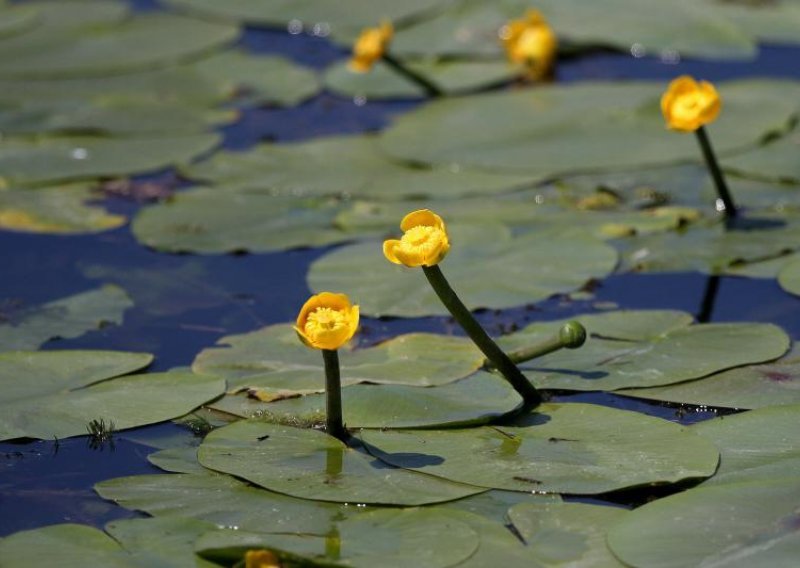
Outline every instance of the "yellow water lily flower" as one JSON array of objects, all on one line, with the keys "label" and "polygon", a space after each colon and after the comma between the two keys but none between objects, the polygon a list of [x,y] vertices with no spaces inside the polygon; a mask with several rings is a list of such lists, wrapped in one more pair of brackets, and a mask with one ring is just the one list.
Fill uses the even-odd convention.
[{"label": "yellow water lily flower", "polygon": [[504,46],[509,60],[516,64],[523,64],[527,67],[532,78],[538,79],[548,74],[551,70],[556,57],[558,44],[557,37],[539,11],[530,9],[523,18],[511,21],[501,28],[499,35]]},{"label": "yellow water lily flower", "polygon": [[387,47],[393,36],[393,27],[390,21],[383,21],[379,27],[371,28],[367,28],[362,31],[353,46],[353,55],[349,62],[348,66],[350,70],[359,73],[364,73],[369,71],[377,60],[381,58],[386,51]]},{"label": "yellow water lily flower", "polygon": [[350,299],[344,294],[324,292],[311,297],[303,306],[299,314],[294,328],[302,342],[307,346],[318,349],[331,350],[337,349],[349,341],[356,332],[359,321],[359,306],[351,304]]},{"label": "yellow water lily flower", "polygon": [[410,213],[404,217],[400,225],[404,233],[400,240],[392,239],[384,241],[383,248],[384,254],[389,261],[411,267],[424,266],[434,266],[443,260],[450,248],[449,240],[444,222],[438,215],[427,209],[421,209]]},{"label": "yellow water lily flower", "polygon": [[686,132],[694,131],[716,119],[721,109],[721,98],[713,85],[706,81],[697,82],[694,78],[684,75],[673,80],[661,99],[661,109],[667,124],[668,128]]},{"label": "yellow water lily flower", "polygon": [[277,556],[273,552],[263,549],[258,550],[250,550],[245,553],[245,568],[281,568],[281,565]]}]

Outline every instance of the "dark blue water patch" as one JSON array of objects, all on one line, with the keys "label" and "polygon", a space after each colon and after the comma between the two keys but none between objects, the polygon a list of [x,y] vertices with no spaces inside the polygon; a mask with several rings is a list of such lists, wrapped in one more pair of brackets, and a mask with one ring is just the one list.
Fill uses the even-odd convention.
[{"label": "dark blue water patch", "polygon": [[556,71],[557,82],[567,82],[589,80],[655,79],[669,80],[679,75],[686,74],[711,81],[718,81],[750,77],[779,78],[800,78],[800,45],[791,45],[761,44],[756,58],[752,60],[722,60],[676,59],[673,55],[667,58],[653,57],[636,57],[630,54],[614,52],[600,52],[559,60]]},{"label": "dark blue water patch", "polygon": [[316,30],[301,30],[293,29],[291,34],[287,29],[271,29],[247,26],[244,30],[238,44],[242,48],[252,53],[266,55],[280,55],[300,64],[316,69],[321,70],[326,68],[333,63],[348,56],[349,50],[337,46],[324,37],[324,31]]},{"label": "dark blue water patch", "polygon": [[91,449],[86,437],[55,441],[39,441],[28,443],[0,443],[0,500],[4,513],[0,517],[0,536],[23,530],[59,523],[79,523],[100,527],[111,520],[141,516],[102,499],[92,490],[93,484],[108,479],[131,475],[154,473],[160,471],[146,461],[146,457],[154,449],[122,439],[114,440],[113,447],[109,442]]}]

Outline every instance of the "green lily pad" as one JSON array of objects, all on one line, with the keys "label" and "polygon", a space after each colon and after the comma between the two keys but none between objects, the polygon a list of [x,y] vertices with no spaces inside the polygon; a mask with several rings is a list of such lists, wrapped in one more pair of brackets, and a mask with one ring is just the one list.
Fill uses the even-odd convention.
[{"label": "green lily pad", "polygon": [[67,568],[77,568],[87,566],[100,566],[112,568],[143,568],[156,565],[166,568],[211,568],[216,565],[195,556],[191,544],[203,534],[215,528],[212,524],[188,519],[171,518],[167,519],[140,519],[116,521],[106,526],[106,532],[88,526],[75,524],[62,524],[16,533],[0,540],[0,550],[5,566],[16,568],[44,565],[57,558],[60,566]]},{"label": "green lily pad", "polygon": [[778,275],[778,282],[784,290],[792,294],[800,296],[800,260],[794,260],[784,265]]},{"label": "green lily pad", "polygon": [[[334,519],[347,517],[354,512],[345,505],[294,498],[253,487],[230,476],[217,474],[204,469],[205,473],[189,474],[161,474],[130,476],[103,481],[95,485],[95,491],[105,499],[111,500],[129,509],[142,511],[157,518],[178,516],[208,521],[220,527],[238,528],[247,531],[279,532],[324,535],[328,532]],[[215,499],[209,499],[209,495],[214,495]]]},{"label": "green lily pad", "polygon": [[[663,82],[632,82],[628,83],[582,83],[503,92],[433,102],[398,118],[381,136],[381,147],[391,155],[401,159],[431,164],[456,164],[463,167],[480,167],[509,172],[528,172],[542,176],[598,170],[621,169],[699,160],[700,154],[694,136],[667,131],[659,107],[659,99],[666,86]],[[716,150],[723,154],[752,147],[769,133],[786,129],[797,108],[796,97],[787,96],[787,92],[796,92],[799,83],[787,81],[748,80],[720,84],[719,88],[726,109],[709,129]]]},{"label": "green lily pad", "polygon": [[733,265],[725,271],[725,275],[740,276],[751,278],[772,279],[776,279],[782,269],[790,263],[800,258],[800,253],[790,253],[766,260],[761,261],[736,264]]},{"label": "green lily pad", "polygon": [[[480,373],[466,379],[439,387],[422,388],[399,385],[355,385],[342,390],[342,400],[344,419],[347,426],[353,428],[413,428],[446,427],[482,424],[516,409],[522,403],[519,396],[502,378],[486,373]],[[260,402],[241,395],[228,396],[212,404],[213,408],[230,414],[247,418],[254,417],[276,422],[301,424],[324,420],[326,404],[326,395],[311,395],[268,403]]]},{"label": "green lily pad", "polygon": [[[325,35],[332,29],[355,29],[375,25],[385,18],[396,22],[416,17],[444,4],[444,0],[410,0],[400,3],[389,0],[352,0],[345,11],[336,0],[229,0],[223,3],[212,0],[165,0],[168,5],[229,21],[244,22],[257,25],[284,26],[295,21],[300,30],[305,29],[318,35]],[[316,31],[312,28],[316,24],[323,26]]]},{"label": "green lily pad", "polygon": [[792,43],[800,43],[800,6],[792,0],[783,0],[772,2],[755,1],[735,2],[721,2],[713,0],[706,0],[702,3],[713,9],[712,14],[720,18],[728,19],[759,39],[765,42]]},{"label": "green lily pad", "polygon": [[[800,183],[800,167],[796,158],[800,151],[800,129],[795,131],[752,151],[722,162],[723,168],[743,175],[780,182]],[[791,189],[797,192],[799,188],[793,187]]]},{"label": "green lily pad", "polygon": [[[227,380],[229,391],[256,389],[265,391],[320,392],[324,389],[324,364],[319,350],[310,349],[300,342],[291,324],[277,324],[254,332],[221,338],[218,347],[207,348],[197,356],[193,364],[195,372],[223,377]],[[422,333],[413,333],[399,336],[372,347],[356,349],[351,346],[340,349],[342,384],[346,386],[362,382],[407,385],[420,387],[445,384],[469,375],[483,365],[484,357],[468,338]]]},{"label": "green lily pad", "polygon": [[32,6],[12,6],[4,3],[0,5],[0,39],[25,31],[38,24],[39,14],[38,10]]},{"label": "green lily pad", "polygon": [[644,505],[610,528],[608,538],[609,545],[614,554],[627,564],[652,568],[683,568],[687,566],[721,566],[736,568],[759,566],[793,566],[800,554],[800,541],[797,530],[798,520],[797,504],[800,499],[800,480],[794,479],[728,484],[696,488]]},{"label": "green lily pad", "polygon": [[410,167],[387,159],[376,147],[376,140],[373,135],[359,136],[336,136],[305,142],[286,144],[265,144],[244,152],[220,152],[208,160],[190,165],[183,170],[188,177],[215,184],[223,184],[246,188],[250,191],[273,195],[300,196],[360,196],[375,199],[398,199],[428,196],[448,198],[471,194],[494,194],[518,188],[531,181],[529,176],[483,173],[458,169]]},{"label": "green lily pad", "polygon": [[606,529],[629,516],[629,511],[614,507],[593,505],[582,503],[523,503],[512,506],[508,512],[509,519],[524,542],[533,552],[532,556],[546,566],[555,565],[566,565],[578,567],[623,567],[624,565],[611,553],[606,544]]},{"label": "green lily pad", "polygon": [[106,285],[99,288],[56,300],[17,312],[0,323],[0,351],[21,350],[35,350],[50,339],[78,337],[91,330],[104,327],[110,324],[122,324],[123,313],[134,304],[122,288],[111,285]]},{"label": "green lily pad", "polygon": [[800,403],[800,359],[795,356],[788,355],[785,359],[766,364],[740,367],[699,379],[661,387],[619,390],[619,394],[639,398],[715,407],[750,409],[778,405]]},{"label": "green lily pad", "polygon": [[[567,292],[580,287],[589,279],[605,277],[616,265],[616,254],[607,244],[583,238],[562,237],[544,232],[513,237],[509,229],[500,225],[488,224],[480,227],[449,225],[448,229],[453,245],[449,255],[442,264],[443,271],[466,305],[472,308],[504,308],[537,302],[557,293]],[[361,304],[362,313],[377,316],[389,315],[407,317],[448,314],[420,271],[390,264],[383,256],[380,243],[365,243],[346,246],[332,252],[312,263],[307,279],[311,290],[345,290]]]},{"label": "green lily pad", "polygon": [[584,494],[594,494],[647,484],[671,483],[685,479],[709,477],[717,467],[718,453],[713,444],[686,428],[670,422],[636,413],[592,405],[572,403],[568,404],[545,404],[529,415],[517,420],[520,426],[485,427],[473,429],[416,431],[364,430],[360,434],[372,454],[393,465],[458,482],[484,487],[527,492],[533,491]]},{"label": "green lily pad", "polygon": [[248,421],[240,421],[214,431],[208,435],[198,450],[199,461],[204,467],[236,476],[271,490],[301,498],[335,502],[392,505],[419,505],[444,502],[479,493],[484,489],[431,477],[400,469],[394,469],[360,451],[346,446],[338,440],[320,431]]},{"label": "green lily pad", "polygon": [[283,106],[295,105],[316,94],[321,87],[315,73],[311,70],[293,63],[283,57],[273,56],[254,56],[242,51],[230,50],[205,59],[194,64],[193,69],[217,85],[222,86],[227,93],[251,103],[262,104],[275,104]]},{"label": "green lily pad", "polygon": [[[718,13],[699,7],[697,2],[678,0],[668,6],[657,0],[612,0],[601,5],[574,0],[541,0],[535,4],[569,50],[595,48],[599,46],[615,48],[628,53],[634,45],[636,53],[676,53],[693,57],[719,58],[752,58],[756,51],[755,41],[746,28],[737,26]],[[454,2],[436,17],[399,31],[391,48],[396,52],[406,55],[485,56],[503,54],[498,32],[509,20],[522,17],[532,5],[524,0],[507,0],[489,3],[478,0]]]},{"label": "green lily pad", "polygon": [[0,354],[0,382],[4,387],[1,401],[0,439],[27,437],[47,439],[68,437],[86,434],[89,422],[100,420],[118,430],[154,423],[181,416],[221,394],[224,389],[224,381],[218,378],[177,371],[172,372],[119,376],[145,367],[153,358],[148,354],[76,350],[36,352],[18,351]]},{"label": "green lily pad", "polygon": [[471,556],[478,547],[478,535],[470,526],[446,511],[425,509],[379,510],[365,513],[341,521],[332,526],[329,535],[313,537],[302,535],[272,535],[229,530],[206,534],[197,542],[196,549],[202,556],[229,566],[242,558],[247,550],[267,548],[302,557],[313,566],[345,566],[371,568],[378,566],[396,568],[413,568],[420,567],[443,568],[457,565]]},{"label": "green lily pad", "polygon": [[334,226],[333,219],[340,205],[328,200],[273,196],[263,192],[245,190],[237,191],[221,188],[201,188],[179,193],[169,201],[142,209],[132,223],[133,233],[141,243],[159,250],[174,252],[218,253],[244,251],[260,252],[277,251],[299,247],[320,246],[352,240],[356,235],[345,232]]},{"label": "green lily pad", "polygon": [[[524,71],[519,67],[503,61],[418,60],[402,62],[408,69],[428,80],[446,94],[461,94],[500,85],[509,81]],[[350,70],[347,61],[332,65],[326,72],[324,82],[328,89],[336,94],[370,99],[393,98],[410,98],[423,97],[427,94],[422,87],[392,70],[389,66],[381,62],[376,63],[368,73],[358,73]]]},{"label": "green lily pad", "polygon": [[197,449],[197,445],[187,446],[160,450],[147,456],[148,461],[160,469],[171,473],[194,474],[202,474],[208,472],[197,462]]},{"label": "green lily pad", "polygon": [[110,214],[100,207],[85,204],[93,198],[92,191],[84,186],[45,187],[34,191],[24,190],[0,191],[0,229],[36,233],[69,234],[94,233],[114,229],[123,225],[127,220],[123,215]]},{"label": "green lily pad", "polygon": [[[680,312],[638,311],[618,311],[580,316],[576,319],[585,326],[589,335],[585,344],[578,350],[562,350],[519,365],[539,388],[574,390],[615,390],[623,388],[667,385],[702,377],[730,368],[776,359],[789,349],[791,341],[782,329],[772,324],[754,323],[723,323],[690,325],[692,316]],[[500,345],[509,350],[539,343],[555,335],[566,320],[535,324],[500,340]]]},{"label": "green lily pad", "polygon": [[83,178],[141,173],[158,169],[188,161],[212,149],[219,141],[219,135],[217,134],[165,135],[122,138],[108,138],[84,136],[49,138],[34,141],[12,140],[0,140],[0,172],[8,185],[28,185]]},{"label": "green lily pad", "polygon": [[796,477],[800,476],[800,404],[783,406],[769,407],[731,416],[725,416],[696,424],[692,427],[701,435],[711,440],[720,450],[720,465],[715,475],[704,483],[704,485]]},{"label": "green lily pad", "polygon": [[[25,33],[0,43],[0,76],[26,78],[45,77],[69,77],[113,73],[157,67],[172,63],[177,63],[235,40],[239,33],[238,27],[168,14],[161,13],[136,16],[110,25],[95,25],[88,34],[85,30],[49,34],[47,38],[37,38],[32,41]],[[16,41],[15,46],[3,44]]]}]

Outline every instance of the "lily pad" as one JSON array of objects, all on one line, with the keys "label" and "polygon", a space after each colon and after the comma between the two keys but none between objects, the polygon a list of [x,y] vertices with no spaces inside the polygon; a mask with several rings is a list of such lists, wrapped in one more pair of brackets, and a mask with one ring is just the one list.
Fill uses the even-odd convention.
[{"label": "lily pad", "polygon": [[[353,511],[344,505],[295,498],[253,487],[232,477],[202,470],[206,473],[190,474],[161,474],[130,476],[103,481],[95,485],[95,491],[102,497],[113,501],[129,509],[142,511],[155,517],[170,517],[179,516],[208,521],[220,527],[238,528],[247,531],[279,532],[323,535],[327,533],[334,519],[349,516]],[[209,499],[209,495],[214,495],[215,499]]]},{"label": "lily pad", "polygon": [[448,198],[471,194],[487,195],[515,189],[531,181],[530,176],[511,175],[464,171],[460,169],[412,167],[389,160],[376,147],[376,137],[368,135],[362,136],[338,136],[291,144],[265,144],[244,152],[220,152],[208,160],[190,165],[182,170],[188,177],[215,184],[222,184],[245,188],[252,192],[292,196],[357,196],[375,199],[401,199],[427,196]]},{"label": "lily pad", "polygon": [[748,409],[779,405],[800,403],[800,358],[790,356],[769,364],[740,367],[699,379],[661,387],[619,390],[619,394],[639,398],[715,407]]},{"label": "lily pad", "polygon": [[51,339],[79,337],[88,331],[112,324],[122,324],[123,313],[134,304],[122,288],[111,285],[106,285],[99,288],[49,302],[42,305],[21,310],[0,322],[0,351],[19,350],[34,350]]},{"label": "lily pad", "polygon": [[[185,60],[235,40],[239,33],[238,27],[161,13],[137,16],[109,25],[95,25],[88,34],[84,30],[51,34],[46,40],[33,41],[25,34],[0,43],[0,76],[23,78],[48,77],[68,77],[115,73],[156,67]],[[15,45],[3,45],[17,40]]]},{"label": "lily pad", "polygon": [[[509,81],[524,71],[520,68],[504,61],[419,60],[402,62],[408,69],[431,82],[442,91],[448,94],[461,94],[500,85]],[[350,70],[346,61],[330,66],[326,73],[324,79],[326,87],[333,92],[344,96],[365,97],[369,99],[394,98],[410,98],[423,97],[427,94],[422,87],[392,70],[388,65],[379,62],[367,73],[357,73]]]},{"label": "lily pad", "polygon": [[546,566],[555,565],[567,565],[577,567],[623,567],[624,565],[611,553],[606,544],[606,530],[627,516],[630,512],[620,508],[579,503],[523,503],[512,506],[508,512],[509,520],[527,546],[533,552],[532,556]]},{"label": "lily pad", "polygon": [[[589,334],[587,341],[578,351],[563,350],[519,365],[539,388],[574,390],[615,390],[623,388],[667,385],[706,376],[725,369],[776,359],[789,349],[791,341],[782,329],[772,324],[754,323],[691,324],[691,316],[680,312],[638,311],[620,311],[580,316],[576,319],[585,326]],[[555,335],[566,320],[535,324],[502,339],[500,344],[509,350],[539,343]]]},{"label": "lily pad", "polygon": [[778,275],[778,282],[783,289],[788,292],[795,295],[800,296],[800,260],[794,260],[791,262],[786,264],[780,271]]},{"label": "lily pad", "polygon": [[0,540],[0,549],[5,567],[18,568],[46,564],[56,557],[61,567],[76,568],[87,566],[102,566],[112,568],[143,568],[156,565],[166,568],[210,568],[216,565],[195,556],[191,545],[200,535],[215,528],[213,524],[187,519],[171,518],[167,519],[142,519],[115,521],[106,526],[107,533],[89,526],[74,524],[60,524],[33,530],[19,532]]},{"label": "lily pad", "polygon": [[27,185],[94,177],[142,173],[189,161],[215,147],[219,141],[218,134],[202,134],[115,138],[89,137],[91,136],[47,138],[35,141],[9,140],[0,140],[0,168],[7,185]]},{"label": "lily pad", "polygon": [[[616,254],[607,244],[589,239],[557,236],[543,232],[514,237],[505,226],[488,224],[480,227],[448,225],[453,247],[443,263],[443,271],[466,305],[472,308],[506,308],[540,301],[554,294],[567,292],[580,287],[589,279],[605,277],[616,265]],[[346,246],[332,252],[312,263],[307,279],[311,290],[345,290],[361,304],[362,313],[374,316],[394,316],[409,317],[429,315],[447,315],[446,311],[420,271],[394,265],[384,259],[379,243],[364,243]]]},{"label": "lily pad", "polygon": [[84,186],[47,187],[34,191],[23,190],[9,191],[0,191],[0,229],[35,233],[68,234],[94,233],[114,229],[123,225],[127,219],[121,215],[111,214],[99,207],[85,204],[93,197],[92,192]]},{"label": "lily pad", "polygon": [[289,106],[295,105],[316,94],[321,88],[315,73],[310,69],[297,65],[282,57],[276,56],[250,55],[243,51],[231,50],[204,59],[194,64],[193,69],[232,96],[250,103]]},{"label": "lily pad", "polygon": [[[723,161],[723,168],[743,175],[780,182],[786,182],[796,184],[800,183],[800,167],[796,158],[800,151],[800,130],[795,130],[789,134],[736,158]],[[793,192],[800,192],[800,188],[792,187]]]},{"label": "lily pad", "polygon": [[[519,395],[502,379],[488,373],[480,373],[466,379],[439,387],[422,388],[399,385],[355,385],[342,390],[342,401],[344,417],[347,426],[353,428],[413,428],[446,427],[482,424],[516,409],[522,403]],[[213,404],[213,408],[230,414],[247,418],[254,417],[281,423],[313,423],[325,417],[326,400],[325,395],[312,395],[267,403],[240,395],[229,395]]]},{"label": "lily pad", "polygon": [[720,450],[720,465],[715,475],[704,483],[704,485],[795,477],[800,479],[800,404],[763,408],[740,414],[722,417],[699,423],[693,426],[698,433],[714,442]]},{"label": "lily pad", "polygon": [[456,515],[441,510],[412,509],[400,511],[388,510],[372,511],[343,520],[332,526],[329,534],[321,537],[311,537],[303,535],[271,535],[238,531],[221,531],[206,534],[196,545],[197,552],[207,558],[230,565],[241,559],[247,550],[266,548],[303,557],[313,566],[349,566],[361,568],[371,568],[378,566],[396,568],[414,568],[419,567],[444,568],[457,565],[471,556],[478,547],[478,534],[468,525],[460,521]]},{"label": "lily pad", "polygon": [[0,5],[0,39],[25,31],[38,24],[39,14],[35,7],[29,6],[10,6],[4,3]]},{"label": "lily pad", "polygon": [[[223,377],[227,380],[229,392],[252,389],[269,392],[321,392],[324,388],[324,367],[321,353],[302,345],[291,324],[276,324],[248,334],[224,337],[219,342],[220,347],[207,348],[198,355],[192,365],[195,372]],[[414,333],[399,336],[372,347],[355,349],[351,346],[340,350],[342,385],[351,385],[363,382],[417,386],[443,385],[469,375],[483,365],[484,357],[467,338],[423,333]]]},{"label": "lily pad", "polygon": [[218,253],[245,251],[260,252],[277,251],[299,247],[320,246],[351,240],[356,236],[334,227],[333,219],[340,205],[328,200],[273,196],[263,192],[245,190],[237,191],[220,188],[201,188],[179,193],[168,202],[144,208],[136,217],[132,226],[133,233],[141,243],[159,250],[174,252]]},{"label": "lily pad", "polygon": [[734,568],[757,566],[793,566],[800,553],[800,542],[797,531],[798,519],[797,504],[800,499],[800,480],[794,479],[737,483],[695,488],[648,504],[634,511],[619,523],[610,528],[608,538],[609,545],[614,554],[627,564],[652,568],[683,568],[687,566],[722,566]]},{"label": "lily pad", "polygon": [[371,453],[387,463],[422,473],[483,487],[528,492],[532,491],[583,494],[594,494],[647,484],[671,483],[685,479],[709,477],[717,467],[718,453],[713,444],[686,428],[670,422],[636,413],[592,405],[572,403],[542,405],[534,412],[517,420],[518,426],[483,427],[473,429],[416,431],[362,430],[361,435]]},{"label": "lily pad", "polygon": [[728,19],[759,39],[765,42],[790,43],[800,43],[800,6],[792,0],[782,0],[774,2],[755,1],[723,2],[712,0],[705,0],[701,3],[713,9],[712,14],[720,18]]},{"label": "lily pad", "polygon": [[394,469],[360,451],[346,446],[337,439],[317,430],[296,428],[249,421],[240,421],[214,431],[207,436],[198,452],[199,462],[205,467],[236,476],[271,490],[301,498],[335,502],[392,505],[419,505],[444,502],[479,493],[485,489],[431,477],[400,469]]},{"label": "lily pad", "polygon": [[153,358],[148,354],[76,350],[70,351],[26,352],[18,351],[0,354],[0,382],[4,387],[1,401],[0,439],[27,437],[49,439],[87,434],[87,424],[100,419],[108,426],[119,430],[158,422],[181,416],[221,394],[224,389],[224,381],[218,378],[177,371],[172,372],[119,376],[145,367]]},{"label": "lily pad", "polygon": [[[699,160],[700,154],[693,136],[667,131],[657,103],[665,85],[660,82],[602,83],[594,82],[503,92],[437,101],[399,117],[381,137],[381,147],[394,157],[415,162],[478,167],[511,172],[528,172],[542,176],[598,170],[621,169]],[[797,110],[796,98],[786,94],[797,91],[799,83],[787,81],[748,80],[720,84],[719,88],[726,110],[709,129],[717,152],[724,154],[754,146],[769,133],[786,129]]]}]

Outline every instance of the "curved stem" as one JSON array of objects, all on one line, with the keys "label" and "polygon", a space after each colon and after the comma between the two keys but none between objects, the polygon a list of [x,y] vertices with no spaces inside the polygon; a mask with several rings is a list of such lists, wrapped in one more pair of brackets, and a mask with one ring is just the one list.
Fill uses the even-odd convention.
[{"label": "curved stem", "polygon": [[556,335],[541,342],[535,345],[525,347],[509,352],[508,356],[512,362],[519,363],[540,357],[554,352],[564,348],[571,349],[575,349],[580,347],[585,343],[586,337],[586,332],[584,327],[577,321],[570,321],[563,326]]},{"label": "curved stem", "polygon": [[699,143],[708,169],[714,181],[719,198],[723,203],[725,217],[731,219],[737,217],[737,209],[730,193],[723,174],[721,170],[707,134],[704,127],[702,126],[695,131]]},{"label": "curved stem", "polygon": [[396,72],[423,89],[427,96],[434,98],[440,97],[444,94],[435,84],[410,69],[388,53],[384,53],[382,57],[383,62],[392,68]]},{"label": "curved stem", "polygon": [[538,405],[542,400],[541,395],[517,367],[511,359],[497,345],[489,336],[458,297],[437,265],[429,267],[423,266],[423,270],[429,282],[439,298],[467,334],[493,365],[522,397],[527,405],[532,406]]},{"label": "curved stem", "polygon": [[342,414],[341,391],[340,372],[338,354],[337,350],[332,350],[322,349],[325,368],[326,382],[325,388],[326,392],[326,429],[328,434],[337,438],[345,442],[348,436],[343,424]]}]

